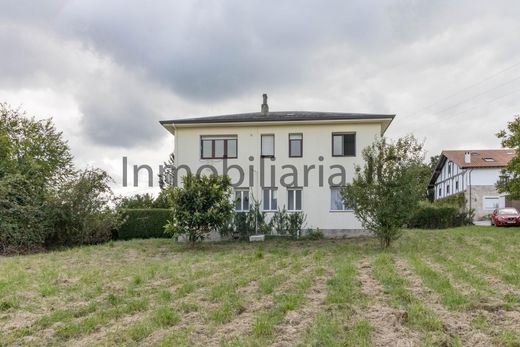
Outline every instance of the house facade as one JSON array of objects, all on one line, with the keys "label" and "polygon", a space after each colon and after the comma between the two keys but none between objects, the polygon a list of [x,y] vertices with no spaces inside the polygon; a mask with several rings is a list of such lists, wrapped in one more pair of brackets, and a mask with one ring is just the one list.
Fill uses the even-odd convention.
[{"label": "house facade", "polygon": [[261,209],[269,215],[284,207],[290,212],[303,211],[306,215],[306,228],[319,228],[327,235],[354,235],[364,232],[353,211],[342,203],[339,188],[352,180],[355,165],[363,165],[361,151],[384,133],[393,120],[394,115],[314,112],[291,111],[287,112],[269,112],[265,94],[261,112],[171,120],[160,122],[164,127],[174,135],[174,151],[177,170],[177,179],[182,183],[182,177],[188,172],[206,174],[227,174],[232,180],[237,211],[247,211],[255,200],[260,202]]},{"label": "house facade", "polygon": [[438,163],[430,181],[429,188],[433,190],[435,200],[445,198],[456,194],[463,193],[466,199],[467,207],[475,210],[475,219],[478,220],[488,215],[496,208],[506,207],[507,203],[507,195],[498,193],[495,186],[496,182],[500,179],[501,171],[514,156],[515,154],[514,150],[506,149],[495,149],[491,150],[447,150],[442,152]]}]

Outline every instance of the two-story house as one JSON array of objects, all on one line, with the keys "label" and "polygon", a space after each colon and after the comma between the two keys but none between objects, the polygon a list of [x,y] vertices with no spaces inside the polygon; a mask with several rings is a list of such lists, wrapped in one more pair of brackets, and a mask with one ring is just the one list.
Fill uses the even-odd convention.
[{"label": "two-story house", "polygon": [[262,210],[270,214],[284,206],[289,212],[303,211],[307,216],[306,228],[319,228],[328,236],[364,233],[359,222],[351,209],[343,204],[339,189],[353,178],[355,165],[363,165],[361,151],[384,133],[395,115],[295,111],[279,112],[269,112],[266,94],[260,112],[170,120],[160,122],[174,137],[174,152],[179,182],[186,172],[226,174],[231,177],[238,211],[248,211],[253,200],[260,201]]},{"label": "two-story house", "polygon": [[506,194],[499,194],[496,189],[495,184],[500,179],[501,171],[515,155],[515,151],[508,149],[490,149],[486,150],[448,150],[442,151],[441,155],[430,181],[429,188],[433,190],[435,200],[451,196],[455,194],[464,193],[467,204],[467,208],[475,210],[475,219],[479,219],[490,214],[496,208],[500,208],[505,207],[508,202],[506,198]]}]

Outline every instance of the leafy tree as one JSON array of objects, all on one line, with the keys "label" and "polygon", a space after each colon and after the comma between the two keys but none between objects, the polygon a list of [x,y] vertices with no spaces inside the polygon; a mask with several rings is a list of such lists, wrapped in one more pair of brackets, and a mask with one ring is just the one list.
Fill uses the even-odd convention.
[{"label": "leafy tree", "polygon": [[122,198],[120,206],[122,208],[132,209],[153,208],[155,199],[152,194],[147,193],[144,194],[136,194],[132,196]]},{"label": "leafy tree", "polygon": [[93,244],[110,240],[114,231],[120,227],[123,221],[122,214],[119,209],[114,208],[118,202],[110,187],[111,178],[105,171],[98,169],[86,169],[64,183],[49,201],[50,210],[48,216],[49,220],[52,224],[51,232],[47,239],[47,243],[53,245],[59,244],[66,245]]},{"label": "leafy tree", "polygon": [[40,193],[29,180],[22,175],[18,174],[9,174],[0,179],[0,254],[16,252],[25,252],[39,249],[43,247],[48,231],[44,209],[45,205]]},{"label": "leafy tree", "polygon": [[183,177],[183,186],[174,188],[172,196],[173,209],[172,210],[172,218],[165,227],[166,232],[176,238],[180,236],[185,236],[192,246],[197,242],[202,240],[207,237],[208,233],[213,230],[220,230],[226,226],[231,221],[234,206],[231,200],[231,186],[230,177],[214,175],[209,176],[193,175],[190,174]]},{"label": "leafy tree", "polygon": [[163,172],[159,173],[159,185],[162,191],[163,190],[173,186],[177,180],[177,175],[175,165],[175,158],[174,153],[171,153],[168,158],[167,162],[164,162],[163,168],[164,166]]},{"label": "leafy tree", "polygon": [[72,156],[66,141],[62,138],[62,134],[56,130],[51,120],[36,120],[32,118],[27,118],[20,110],[8,108],[7,104],[0,103],[0,252],[25,251],[42,247],[49,229],[46,211],[48,196],[63,182],[73,175]]},{"label": "leafy tree", "polygon": [[394,143],[390,143],[384,138],[378,139],[370,146],[363,150],[364,168],[357,166],[355,176],[352,182],[342,189],[342,195],[344,204],[354,209],[355,214],[365,228],[373,232],[379,239],[383,248],[389,247],[392,241],[398,239],[401,235],[401,229],[405,225],[416,208],[424,192],[424,179],[423,162],[424,156],[423,145],[410,135],[399,139]]},{"label": "leafy tree", "polygon": [[515,119],[507,124],[507,128],[497,133],[497,137],[501,139],[502,147],[507,148],[514,149],[516,153],[513,158],[509,161],[508,165],[502,170],[502,178],[496,183],[497,190],[501,193],[509,193],[511,199],[520,199],[520,116],[516,116]]},{"label": "leafy tree", "polygon": [[51,119],[39,120],[32,118],[27,118],[24,113],[18,110],[9,108],[6,104],[0,103],[0,143],[3,149],[0,153],[3,175],[10,174],[20,174],[29,179],[34,185],[38,185],[43,188],[48,188],[68,178],[73,172],[72,156],[67,143],[63,138],[62,133],[57,131]]}]

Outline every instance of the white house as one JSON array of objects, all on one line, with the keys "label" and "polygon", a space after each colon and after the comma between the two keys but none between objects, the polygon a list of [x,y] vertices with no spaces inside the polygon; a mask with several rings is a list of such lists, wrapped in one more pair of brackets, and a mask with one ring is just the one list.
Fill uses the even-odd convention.
[{"label": "white house", "polygon": [[445,198],[455,194],[464,193],[467,203],[467,207],[475,210],[475,219],[479,219],[491,213],[495,208],[506,207],[506,195],[498,193],[495,187],[496,182],[500,179],[501,171],[515,155],[515,151],[508,149],[494,149],[490,150],[447,150],[442,152],[438,163],[429,184],[429,188],[434,190],[434,200]]},{"label": "white house", "polygon": [[211,173],[226,174],[231,177],[237,202],[236,210],[247,211],[253,199],[261,202],[262,209],[269,214],[284,206],[290,211],[303,211],[307,216],[306,228],[320,228],[327,236],[363,233],[360,224],[351,209],[342,204],[339,187],[352,179],[355,165],[362,165],[361,151],[385,132],[395,115],[295,111],[269,112],[265,93],[260,112],[170,120],[160,122],[174,137],[174,152],[179,182],[188,171],[195,173]]}]

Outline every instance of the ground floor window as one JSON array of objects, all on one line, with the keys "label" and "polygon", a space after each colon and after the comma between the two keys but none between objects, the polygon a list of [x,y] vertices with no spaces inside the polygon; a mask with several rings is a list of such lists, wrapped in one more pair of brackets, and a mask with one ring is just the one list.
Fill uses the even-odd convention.
[{"label": "ground floor window", "polygon": [[277,189],[275,188],[265,188],[263,189],[263,193],[262,206],[264,211],[273,211],[277,210],[278,206],[277,205]]},{"label": "ground floor window", "polygon": [[484,197],[483,200],[483,206],[484,210],[493,210],[497,208],[499,208],[499,197],[494,196],[492,197]]},{"label": "ground floor window", "polygon": [[245,212],[249,211],[250,202],[249,197],[249,189],[236,189],[235,192],[235,210],[238,212]]},{"label": "ground floor window", "polygon": [[288,210],[291,211],[301,211],[302,209],[302,189],[294,188],[292,188],[287,190],[288,194]]},{"label": "ground floor window", "polygon": [[342,199],[341,194],[341,187],[331,187],[331,203],[330,210],[333,211],[346,211],[351,210],[351,209],[345,206]]}]

